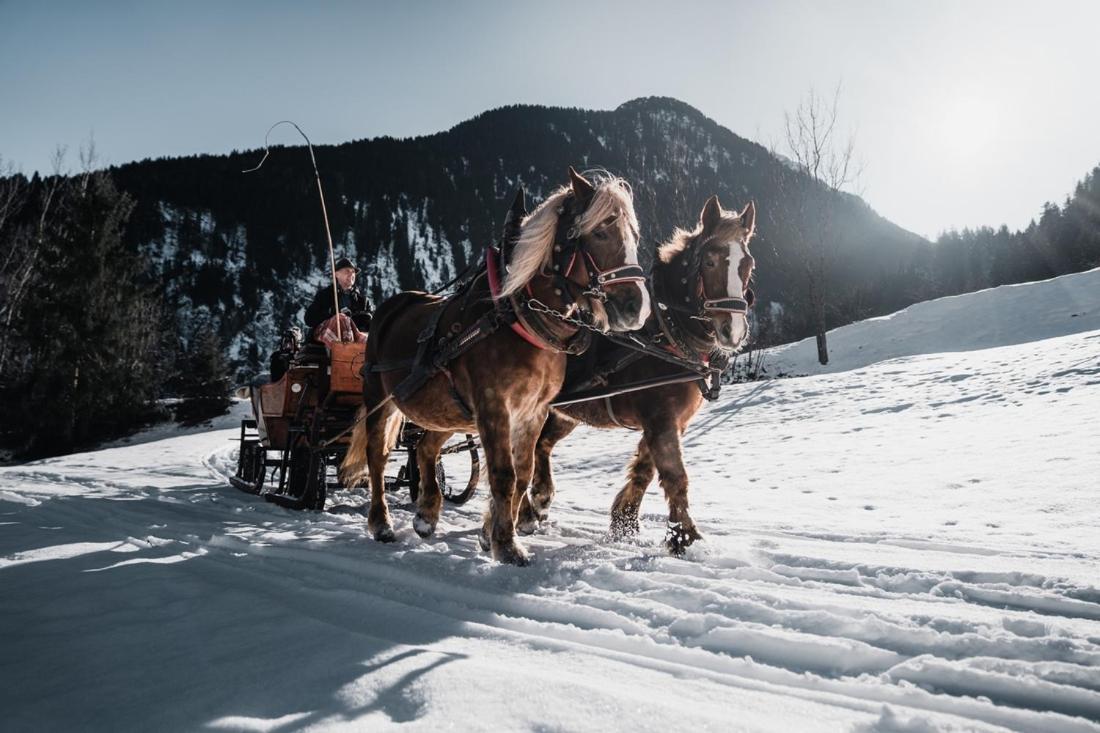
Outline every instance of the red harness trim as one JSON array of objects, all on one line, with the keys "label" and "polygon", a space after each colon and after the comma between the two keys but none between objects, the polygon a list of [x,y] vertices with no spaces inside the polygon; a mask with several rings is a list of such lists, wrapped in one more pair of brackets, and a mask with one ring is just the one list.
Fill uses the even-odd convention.
[{"label": "red harness trim", "polygon": [[[685,359],[691,359],[690,355],[684,353],[678,348],[671,344],[666,344],[663,349],[670,353]],[[709,354],[705,355],[701,354],[696,355],[704,366],[709,365]]]},{"label": "red harness trim", "polygon": [[[497,262],[500,253],[495,247],[491,246],[486,249],[487,277],[491,295],[494,301],[498,301],[500,297],[501,280]],[[512,330],[531,345],[543,350],[553,350],[545,344],[517,321],[511,323]]]}]

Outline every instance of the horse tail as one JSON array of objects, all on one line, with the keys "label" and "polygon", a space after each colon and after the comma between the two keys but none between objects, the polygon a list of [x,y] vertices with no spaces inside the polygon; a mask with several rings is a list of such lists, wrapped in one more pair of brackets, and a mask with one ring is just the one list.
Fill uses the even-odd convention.
[{"label": "horse tail", "polygon": [[355,423],[347,450],[339,469],[340,482],[347,487],[355,487],[365,485],[367,477],[368,457],[367,453],[369,432],[366,419],[367,411],[365,406],[360,406],[356,412]]}]

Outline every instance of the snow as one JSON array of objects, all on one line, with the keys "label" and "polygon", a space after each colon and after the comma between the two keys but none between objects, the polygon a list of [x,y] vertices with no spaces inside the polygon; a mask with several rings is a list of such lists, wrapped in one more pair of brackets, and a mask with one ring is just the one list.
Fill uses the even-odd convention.
[{"label": "snow", "polygon": [[1043,281],[1004,286],[920,303],[887,316],[871,319],[829,332],[830,364],[825,368],[818,364],[815,338],[810,337],[794,344],[773,350],[769,357],[769,370],[797,374],[824,373],[846,370],[888,359],[918,354],[963,351],[1015,344],[1100,328],[1100,268]]},{"label": "snow", "polygon": [[381,244],[373,259],[364,267],[363,276],[364,289],[368,292],[380,292],[383,298],[388,297],[400,290],[400,279],[397,269],[397,258],[392,240],[387,244]]},{"label": "snow", "polygon": [[407,221],[407,237],[412,255],[414,269],[419,275],[426,290],[433,290],[453,278],[456,273],[453,251],[446,239],[432,227],[428,220],[428,201],[423,201],[418,207],[407,207],[407,203],[403,201],[399,205],[395,217],[398,221],[404,216]]},{"label": "snow", "polygon": [[446,506],[436,538],[418,539],[404,494],[393,496],[398,542],[383,546],[367,536],[360,493],[340,492],[324,513],[292,513],[229,488],[237,420],[247,406],[203,429],[156,428],[105,449],[0,469],[0,701],[5,729],[214,730],[573,730],[1100,731],[1100,461],[1096,412],[1100,399],[1100,270],[935,301],[830,333],[833,362],[827,370],[814,369],[812,343],[778,349],[769,362],[811,376],[735,385],[697,417],[684,440],[694,517],[706,537],[679,560],[663,553],[663,501],[649,495],[637,544],[605,538],[607,512],[636,436],[618,431],[579,430],[555,454],[559,493],[544,531],[526,540],[536,560],[528,569],[496,565],[478,550],[476,535],[486,490],[464,507]]}]

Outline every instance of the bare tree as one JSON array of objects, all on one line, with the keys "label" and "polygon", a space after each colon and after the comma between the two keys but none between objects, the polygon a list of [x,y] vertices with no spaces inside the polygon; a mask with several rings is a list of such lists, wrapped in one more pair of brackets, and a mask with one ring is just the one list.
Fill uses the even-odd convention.
[{"label": "bare tree", "polygon": [[17,215],[27,205],[30,194],[26,179],[17,174],[11,163],[0,171],[0,323],[4,324],[0,332],[0,374],[5,374],[11,347],[12,324],[19,314],[21,306],[37,272],[39,256],[63,181],[62,173],[65,150],[59,147],[55,152],[52,163],[53,174],[42,183],[41,191],[37,192],[39,211],[34,227],[16,224]]},{"label": "bare tree", "polygon": [[838,236],[834,219],[837,195],[857,184],[862,170],[855,158],[855,134],[842,136],[837,129],[840,92],[839,84],[830,98],[825,98],[811,88],[794,111],[785,113],[785,153],[793,168],[805,176],[804,180],[791,182],[786,188],[794,211],[789,223],[793,236],[795,253],[803,271],[807,298],[816,335],[819,361],[823,365],[828,363],[828,351],[826,338],[827,318],[828,277],[835,257]]}]

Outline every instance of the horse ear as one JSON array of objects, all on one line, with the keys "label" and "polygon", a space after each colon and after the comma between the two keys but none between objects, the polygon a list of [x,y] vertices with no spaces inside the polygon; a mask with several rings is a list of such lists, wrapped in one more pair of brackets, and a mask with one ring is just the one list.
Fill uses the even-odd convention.
[{"label": "horse ear", "polygon": [[523,217],[527,215],[528,211],[526,205],[525,190],[523,186],[520,186],[517,190],[509,214],[516,217]]},{"label": "horse ear", "polygon": [[722,215],[722,209],[718,199],[717,195],[712,195],[706,202],[700,215],[700,222],[705,230],[711,230],[720,222]]},{"label": "horse ear", "polygon": [[518,190],[511,206],[507,212],[503,227],[505,240],[513,240],[519,236],[521,222],[527,214],[525,199],[525,189],[521,186]]},{"label": "horse ear", "polygon": [[570,165],[569,170],[570,181],[573,193],[576,199],[581,202],[587,202],[595,192],[594,186],[583,176],[576,172],[576,170]]},{"label": "horse ear", "polygon": [[751,236],[754,234],[756,210],[754,201],[750,200],[740,215],[740,226],[747,231],[747,236]]}]

